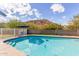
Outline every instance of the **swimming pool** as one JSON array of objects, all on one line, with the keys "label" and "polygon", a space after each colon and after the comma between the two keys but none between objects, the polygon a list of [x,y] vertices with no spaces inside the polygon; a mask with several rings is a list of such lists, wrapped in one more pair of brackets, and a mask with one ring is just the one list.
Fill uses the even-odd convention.
[{"label": "swimming pool", "polygon": [[79,56],[79,39],[71,38],[56,37],[44,36],[24,36],[26,37],[22,37],[11,39],[4,41],[5,43],[9,44],[19,50],[23,52],[27,55],[34,56]]}]

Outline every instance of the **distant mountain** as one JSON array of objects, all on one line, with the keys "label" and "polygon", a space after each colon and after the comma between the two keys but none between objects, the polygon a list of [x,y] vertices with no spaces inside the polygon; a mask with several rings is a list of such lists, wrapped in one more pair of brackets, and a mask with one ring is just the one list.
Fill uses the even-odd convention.
[{"label": "distant mountain", "polygon": [[47,19],[36,19],[38,20],[33,20],[26,22],[27,26],[29,26],[29,28],[27,29],[32,30],[51,30],[62,29],[64,27],[59,24],[52,22]]},{"label": "distant mountain", "polygon": [[36,19],[38,20],[33,20],[26,22],[29,23],[33,23],[37,25],[43,25],[52,23],[54,23],[46,19]]},{"label": "distant mountain", "polygon": [[28,29],[29,30],[53,30],[64,29],[62,28],[64,27],[59,24],[52,22],[47,19],[36,19],[38,20],[33,20],[26,22],[20,22],[17,20],[11,20],[7,23],[3,24],[5,23],[0,23],[0,27],[15,28],[17,28],[17,26],[21,26],[19,25],[24,26],[29,26]]}]

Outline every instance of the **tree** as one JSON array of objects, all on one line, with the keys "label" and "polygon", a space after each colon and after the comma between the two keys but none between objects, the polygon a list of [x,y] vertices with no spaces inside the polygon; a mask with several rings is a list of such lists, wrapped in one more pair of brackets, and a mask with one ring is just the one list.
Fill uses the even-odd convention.
[{"label": "tree", "polygon": [[69,22],[67,28],[70,30],[75,30],[79,29],[79,15],[76,16],[75,15],[71,22]]},{"label": "tree", "polygon": [[55,23],[51,23],[53,24],[48,24],[47,27],[44,28],[47,30],[62,30],[63,28],[63,26]]},{"label": "tree", "polygon": [[13,19],[9,21],[6,25],[6,27],[11,28],[18,28],[16,27],[21,25],[22,26],[27,24],[25,23],[17,20],[17,19]]},{"label": "tree", "polygon": [[6,23],[0,23],[0,28],[5,28]]}]

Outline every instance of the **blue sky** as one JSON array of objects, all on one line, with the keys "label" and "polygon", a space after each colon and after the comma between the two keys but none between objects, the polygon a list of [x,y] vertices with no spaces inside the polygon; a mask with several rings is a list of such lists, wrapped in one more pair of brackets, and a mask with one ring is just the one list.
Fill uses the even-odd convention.
[{"label": "blue sky", "polygon": [[59,13],[55,13],[49,8],[54,4],[50,3],[38,3],[40,4],[36,3],[38,4],[31,4],[32,7],[37,9],[41,12],[39,13],[42,13],[42,17],[44,18],[51,19],[49,20],[54,21],[61,24],[65,24],[73,18],[73,16],[78,15],[79,13],[79,4],[75,3],[65,3],[61,5],[64,7],[64,10],[65,8],[64,12]]},{"label": "blue sky", "polygon": [[[9,19],[12,17],[14,17],[20,19],[22,21],[26,21],[33,20],[39,18],[44,18],[49,20],[53,22],[55,22],[61,24],[66,24],[70,21],[72,20],[70,19],[74,18],[72,17],[78,15],[79,13],[79,3],[59,3],[61,4],[56,3],[52,4],[54,3],[31,3],[27,4],[26,3],[22,4],[14,4],[16,5],[12,4],[7,4],[6,6],[0,5],[0,18],[2,19],[6,19],[4,20]],[[1,16],[2,14],[3,13],[6,15],[8,16]]]}]

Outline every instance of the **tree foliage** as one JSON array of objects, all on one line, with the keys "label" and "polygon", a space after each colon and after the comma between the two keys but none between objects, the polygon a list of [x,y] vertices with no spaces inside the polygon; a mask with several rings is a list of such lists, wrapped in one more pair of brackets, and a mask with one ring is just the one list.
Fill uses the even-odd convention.
[{"label": "tree foliage", "polygon": [[16,19],[14,19],[10,20],[7,24],[6,22],[6,27],[9,28],[17,28],[17,26],[18,26],[22,25],[20,26],[26,25],[26,24]]},{"label": "tree foliage", "polygon": [[75,16],[74,16],[71,22],[69,22],[67,28],[70,30],[75,30],[79,29],[79,15]]},{"label": "tree foliage", "polygon": [[9,22],[4,25],[4,22],[2,26],[1,24],[1,27],[12,28],[17,28],[17,26],[29,26],[28,30],[58,30],[63,29],[63,26],[59,24],[51,22],[46,19],[39,20],[35,20],[26,22],[22,22],[16,19],[11,19]]}]

